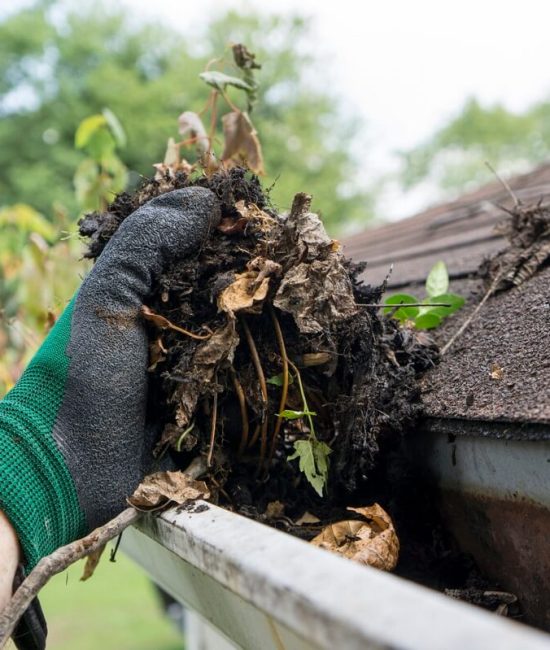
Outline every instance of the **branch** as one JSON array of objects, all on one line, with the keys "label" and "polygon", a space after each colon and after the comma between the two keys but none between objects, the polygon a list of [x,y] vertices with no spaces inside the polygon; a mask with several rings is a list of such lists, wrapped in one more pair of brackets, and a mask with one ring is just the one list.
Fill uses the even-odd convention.
[{"label": "branch", "polygon": [[126,528],[135,522],[142,514],[133,508],[128,508],[103,526],[97,528],[85,537],[62,547],[42,559],[23,582],[12,597],[9,603],[0,614],[0,648],[4,648],[19,620],[41,589],[48,582],[50,578],[68,568],[71,564],[97,550],[116,537]]}]

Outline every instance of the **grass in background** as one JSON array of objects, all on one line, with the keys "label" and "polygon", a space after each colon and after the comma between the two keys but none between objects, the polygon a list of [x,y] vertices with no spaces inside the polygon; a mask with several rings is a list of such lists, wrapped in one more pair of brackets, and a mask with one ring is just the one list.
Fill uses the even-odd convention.
[{"label": "grass in background", "polygon": [[52,650],[148,650],[182,650],[184,646],[183,640],[162,612],[155,592],[145,573],[121,553],[117,554],[116,564],[108,562],[108,548],[92,578],[86,582],[80,582],[83,566],[82,562],[72,566],[66,572],[54,577],[42,591],[40,598],[49,626],[48,648]]}]

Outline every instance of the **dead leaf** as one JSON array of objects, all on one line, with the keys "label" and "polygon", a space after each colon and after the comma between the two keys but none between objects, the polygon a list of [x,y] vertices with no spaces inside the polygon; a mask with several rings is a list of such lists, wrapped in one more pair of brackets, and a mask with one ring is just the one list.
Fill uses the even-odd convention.
[{"label": "dead leaf", "polygon": [[235,280],[220,293],[217,300],[218,308],[227,313],[232,314],[242,311],[246,313],[260,313],[269,289],[270,277],[280,274],[282,268],[278,263],[258,256],[248,263],[246,271],[235,276]]},{"label": "dead leaf", "polygon": [[155,370],[158,364],[163,362],[166,358],[167,350],[164,346],[161,335],[149,345],[149,364],[148,371],[151,372]]},{"label": "dead leaf", "polygon": [[185,136],[188,132],[195,141],[196,147],[199,154],[203,154],[210,149],[210,142],[205,128],[200,117],[197,113],[190,111],[186,111],[181,114],[178,119],[179,131],[180,135]]},{"label": "dead leaf", "polygon": [[[239,342],[239,337],[236,331],[234,319],[230,318],[224,326],[214,331],[210,339],[197,347],[194,353],[190,364],[182,376],[184,380],[179,385],[174,394],[174,399],[177,404],[175,416],[178,427],[186,429],[193,416],[199,396],[206,393],[211,385],[215,372],[224,362],[232,363],[235,350]],[[174,441],[163,437],[159,444],[160,448],[167,442]]]},{"label": "dead leaf", "polygon": [[361,508],[348,508],[348,510],[360,514],[365,520],[349,520],[341,521],[326,527],[310,542],[316,546],[337,553],[349,559],[383,570],[390,571],[394,569],[397,564],[399,552],[399,541],[391,518],[377,503],[372,506]]},{"label": "dead leaf", "polygon": [[281,518],[284,514],[285,506],[281,501],[274,501],[268,503],[264,514],[266,518],[271,519]]},{"label": "dead leaf", "polygon": [[257,134],[247,113],[239,111],[235,111],[227,114],[222,117],[223,130],[225,142],[221,160],[231,165],[246,165],[254,172],[258,174],[264,174],[264,169],[263,158],[260,143],[258,139]]},{"label": "dead leaf", "polygon": [[170,178],[174,178],[177,172],[181,171],[188,175],[193,170],[193,166],[186,160],[181,158],[180,149],[180,145],[173,138],[169,138],[164,159],[162,163],[157,163],[152,166],[156,169],[155,180],[162,181],[167,174]]},{"label": "dead leaf", "polygon": [[248,219],[242,217],[238,219],[234,219],[230,217],[226,217],[222,219],[217,228],[219,231],[226,235],[239,234],[243,232],[246,226],[249,222]]},{"label": "dead leaf", "polygon": [[104,551],[107,545],[105,545],[87,555],[84,568],[83,573],[80,579],[81,581],[85,581],[92,577]]},{"label": "dead leaf", "polygon": [[179,505],[185,502],[200,499],[208,499],[211,495],[205,482],[193,479],[181,471],[167,472],[158,472],[148,475],[127,500],[130,505],[139,510],[147,511],[161,509],[175,504]]},{"label": "dead leaf", "polygon": [[502,380],[504,377],[504,371],[502,367],[501,367],[496,363],[492,363],[491,365],[490,376],[493,380]]},{"label": "dead leaf", "polygon": [[306,511],[300,518],[295,521],[295,524],[299,526],[315,524],[320,522],[320,519],[311,513]]},{"label": "dead leaf", "polygon": [[312,334],[330,330],[334,323],[354,316],[358,309],[355,302],[350,279],[339,258],[334,253],[325,260],[316,260],[310,264],[302,263],[290,268],[286,273],[272,303],[278,308],[292,315],[300,331],[305,334]]}]

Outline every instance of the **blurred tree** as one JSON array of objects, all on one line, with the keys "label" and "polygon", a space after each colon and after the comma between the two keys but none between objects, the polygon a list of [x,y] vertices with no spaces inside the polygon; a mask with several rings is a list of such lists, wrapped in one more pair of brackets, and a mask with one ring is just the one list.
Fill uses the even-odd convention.
[{"label": "blurred tree", "polygon": [[177,116],[184,110],[199,111],[209,93],[197,76],[207,61],[225,51],[230,61],[229,42],[245,42],[256,54],[261,65],[259,102],[252,117],[263,145],[267,173],[266,186],[276,181],[271,195],[281,209],[288,206],[295,191],[310,191],[332,230],[347,222],[365,220],[371,215],[372,198],[354,185],[356,163],[350,152],[357,124],[344,120],[332,94],[314,89],[308,80],[313,76],[315,62],[297,47],[307,28],[303,20],[291,17],[244,16],[231,12],[214,20],[203,36],[186,39],[166,27],[138,24],[119,11],[85,2],[60,4],[54,0],[37,0],[34,5],[0,22],[0,190],[3,203],[25,201],[47,215],[55,202],[76,210],[72,181],[75,170],[84,156],[73,148],[75,129],[84,116],[102,111],[107,105],[119,118],[127,134],[127,145],[121,157],[128,169],[139,174],[152,175],[151,164],[163,159],[167,138],[177,134]]},{"label": "blurred tree", "polygon": [[402,182],[405,188],[409,188],[426,179],[434,180],[443,190],[463,191],[468,185],[475,185],[494,179],[484,163],[488,161],[498,170],[504,173],[525,171],[529,167],[550,158],[550,101],[541,101],[522,113],[515,113],[499,105],[485,107],[472,97],[465,104],[460,114],[439,130],[425,143],[402,154],[403,162]]}]

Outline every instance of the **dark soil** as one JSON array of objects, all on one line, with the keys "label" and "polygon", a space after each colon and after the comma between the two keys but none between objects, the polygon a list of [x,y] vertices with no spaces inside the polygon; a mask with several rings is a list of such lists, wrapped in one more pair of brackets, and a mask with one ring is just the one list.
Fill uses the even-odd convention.
[{"label": "dark soil", "polygon": [[[201,336],[211,332],[210,338],[198,340],[151,322],[151,385],[162,431],[157,453],[172,453],[183,468],[198,456],[210,459],[207,482],[220,504],[309,540],[323,525],[350,516],[346,506],[365,506],[376,500],[393,516],[401,543],[400,574],[437,588],[463,589],[472,586],[473,564],[453,547],[438,520],[430,494],[408,468],[401,453],[401,438],[412,426],[419,413],[418,375],[437,362],[437,348],[428,337],[400,327],[393,319],[382,317],[379,308],[357,306],[379,302],[385,288],[366,285],[357,279],[364,266],[346,261],[309,211],[309,196],[297,195],[289,217],[282,217],[273,209],[257,178],[238,168],[209,177],[178,175],[147,182],[133,194],[119,194],[106,214],[88,214],[81,223],[81,233],[89,238],[88,257],[96,258],[122,221],[143,203],[163,192],[192,185],[207,187],[216,193],[222,206],[222,224],[195,256],[175,263],[160,278],[146,307],[176,325]],[[282,420],[280,430],[276,431],[282,387],[268,383],[265,401],[245,330],[249,329],[266,379],[281,375],[284,359],[275,324],[280,324],[288,358],[298,366],[310,409],[316,412],[314,419],[317,438],[332,447],[326,494],[322,498],[312,489],[295,461],[288,462],[295,440],[306,439],[310,432],[305,418]],[[266,297],[248,309],[234,315],[220,308],[221,294],[248,270],[257,281],[263,274],[270,279]],[[303,406],[296,380],[289,386],[285,409],[300,410]],[[314,513],[322,522],[303,526],[294,522],[306,512]],[[307,279],[305,286],[295,279],[301,270]]]}]

